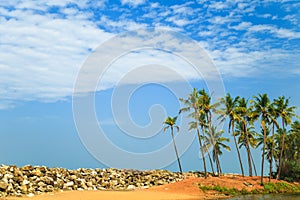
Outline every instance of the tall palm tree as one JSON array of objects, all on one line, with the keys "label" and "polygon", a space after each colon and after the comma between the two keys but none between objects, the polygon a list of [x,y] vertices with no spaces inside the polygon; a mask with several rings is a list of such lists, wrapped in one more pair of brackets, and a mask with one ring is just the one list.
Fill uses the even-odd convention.
[{"label": "tall palm tree", "polygon": [[263,132],[263,144],[262,153],[261,172],[261,185],[263,185],[264,163],[265,155],[265,151],[267,139],[267,134],[268,124],[270,121],[270,115],[269,111],[270,101],[267,94],[258,94],[258,96],[253,96],[254,100],[252,101],[254,109],[254,113],[255,117],[260,117],[260,122]]},{"label": "tall palm tree", "polygon": [[[257,177],[257,172],[256,167],[251,151],[250,147],[253,149],[257,148],[257,141],[258,143],[257,137],[256,139],[257,134],[255,130],[254,126],[250,125],[252,126],[247,127],[247,131],[245,132],[244,131],[244,127],[243,123],[239,122],[241,123],[237,123],[236,130],[236,135],[239,135],[238,141],[239,145],[239,148],[245,147],[246,149],[246,146],[249,146],[249,150],[250,158],[255,174]],[[247,133],[247,141],[246,139],[246,135],[245,133]],[[249,163],[249,159],[248,157],[248,161]]]},{"label": "tall palm tree", "polygon": [[249,137],[253,137],[253,135],[248,135],[254,132],[252,132],[248,133],[248,125],[249,123],[253,123],[252,112],[251,107],[248,107],[248,100],[247,100],[244,98],[239,98],[238,103],[236,110],[236,112],[239,116],[240,122],[239,124],[240,128],[240,132],[239,142],[242,142],[244,147],[245,147],[247,154],[249,170],[249,176],[252,177],[252,169],[251,152],[249,142]]},{"label": "tall palm tree", "polygon": [[[205,139],[205,130],[206,130],[208,126],[207,124],[206,117],[203,111],[201,109],[199,119],[199,123],[202,133],[202,138]],[[213,175],[214,173],[215,175],[212,159],[210,154],[209,147],[204,145],[203,145],[204,149],[204,152],[207,153],[209,160]]]},{"label": "tall palm tree", "polygon": [[[266,141],[263,140],[265,139],[264,136],[264,131],[262,128],[261,133],[257,139],[257,147],[262,146],[260,145],[264,145],[264,141],[265,143],[265,148],[264,155],[269,162],[270,167],[272,165],[271,161],[272,163],[272,155],[273,157],[272,153],[275,151],[272,151],[272,137],[270,135],[270,128],[267,128],[266,131],[267,131],[266,134],[267,138],[266,136]],[[269,182],[270,180],[270,176],[272,175],[272,171],[269,177]]]},{"label": "tall palm tree", "polygon": [[291,152],[286,154],[290,156],[291,160],[294,160],[299,162],[300,163],[300,130],[300,122],[298,121],[296,121],[292,123],[290,132],[290,148],[287,148],[293,152]]},{"label": "tall palm tree", "polygon": [[219,156],[223,154],[222,150],[221,149],[223,148],[227,150],[227,151],[231,151],[230,147],[223,142],[228,142],[230,141],[229,138],[222,137],[222,135],[224,132],[224,130],[221,130],[217,131],[217,127],[216,126],[212,126],[212,136],[215,142],[213,143],[212,144],[212,139],[209,133],[205,137],[205,147],[206,145],[209,149],[212,146],[214,150],[213,151],[213,158],[216,164],[218,174],[222,175],[222,170],[220,162]]},{"label": "tall palm tree", "polygon": [[279,161],[279,166],[277,176],[276,178],[279,179],[280,177],[281,170],[282,166],[282,159],[284,148],[285,139],[286,131],[285,126],[292,123],[292,117],[296,116],[295,111],[296,107],[294,106],[289,107],[289,99],[287,99],[283,96],[281,96],[274,100],[274,102],[275,108],[278,114],[281,118],[282,122],[282,128],[283,132],[281,140],[282,143],[281,146]]},{"label": "tall palm tree", "polygon": [[[300,155],[300,122],[296,121],[291,124],[291,128],[287,133],[285,137],[284,150],[282,158],[282,166],[280,178],[290,178],[294,180],[295,181],[300,181],[299,171]],[[278,143],[279,148],[277,149],[280,151],[282,142],[281,143],[282,136],[281,138],[283,130],[281,128],[278,130],[279,134],[276,134],[276,138]],[[278,156],[280,153],[280,152],[279,153],[278,151]]]},{"label": "tall palm tree", "polygon": [[207,178],[207,172],[206,163],[203,146],[199,128],[200,111],[199,108],[199,94],[196,88],[194,88],[191,94],[189,94],[187,99],[180,98],[179,100],[187,107],[180,108],[179,114],[183,112],[188,112],[192,109],[192,113],[188,116],[191,117],[194,119],[194,123],[190,123],[190,129],[196,129],[201,152],[202,156],[204,170],[205,178]]},{"label": "tall palm tree", "polygon": [[[199,90],[199,106],[200,112],[204,114],[205,115],[208,126],[208,131],[211,137],[211,141],[213,145],[215,143],[214,139],[212,135],[212,113],[217,111],[217,109],[216,109],[220,102],[212,103],[211,95],[208,94],[205,90],[206,89],[201,89],[203,90]],[[213,151],[216,151],[216,149],[213,149]],[[220,176],[220,173],[218,173],[218,176]],[[216,152],[213,153],[216,154]]]},{"label": "tall palm tree", "polygon": [[240,121],[240,119],[236,111],[237,104],[240,97],[238,96],[234,98],[233,99],[229,93],[224,97],[226,98],[221,98],[220,101],[221,104],[224,105],[224,108],[221,108],[218,112],[220,115],[221,120],[224,121],[227,117],[229,118],[228,129],[228,133],[230,133],[230,129],[232,129],[231,131],[234,138],[234,141],[238,157],[242,174],[243,177],[244,175],[244,170],[240,153],[235,133],[235,123],[236,121]]},{"label": "tall palm tree", "polygon": [[238,138],[239,148],[240,148],[244,147],[246,150],[248,162],[249,170],[249,176],[253,176],[253,173],[252,166],[256,175],[257,175],[256,166],[253,159],[251,151],[251,148],[256,148],[257,146],[257,140],[256,136],[257,134],[253,126],[246,127],[247,129],[245,132],[244,124],[241,122],[236,124],[236,135],[240,137]]},{"label": "tall palm tree", "polygon": [[176,124],[177,116],[173,117],[173,118],[169,116],[169,118],[168,116],[164,122],[165,126],[166,125],[164,128],[164,132],[169,128],[171,128],[172,141],[173,141],[174,148],[176,155],[180,171],[182,174],[182,169],[178,153],[174,137],[174,128],[178,129],[177,130],[178,133],[179,131],[179,126],[175,125]]},{"label": "tall palm tree", "polygon": [[278,130],[279,126],[278,123],[276,119],[277,119],[279,115],[278,116],[278,111],[275,107],[274,101],[269,107],[269,112],[272,117],[271,117],[270,121],[270,125],[272,125],[272,135],[270,139],[269,137],[269,142],[272,142],[269,145],[271,150],[270,153],[270,155],[268,155],[269,163],[270,163],[269,174],[269,182],[271,181],[273,170],[273,161],[275,154],[274,156],[275,142],[275,137],[274,139],[275,133],[275,126]]}]

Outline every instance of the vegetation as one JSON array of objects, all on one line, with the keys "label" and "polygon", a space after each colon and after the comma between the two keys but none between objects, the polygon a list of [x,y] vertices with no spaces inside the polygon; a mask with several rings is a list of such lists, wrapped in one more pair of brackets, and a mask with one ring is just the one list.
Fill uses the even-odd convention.
[{"label": "vegetation", "polygon": [[[226,144],[231,139],[224,136],[224,130],[220,130],[217,125],[224,121],[228,121],[228,134],[232,134],[242,175],[244,176],[244,172],[243,163],[240,152],[240,148],[245,148],[247,155],[248,172],[249,176],[253,176],[253,170],[257,174],[256,166],[253,159],[251,150],[257,148],[261,148],[261,185],[264,185],[263,180],[265,161],[269,162],[269,183],[272,178],[282,179],[292,181],[300,181],[300,122],[295,119],[299,118],[295,112],[296,106],[290,106],[289,99],[281,96],[271,101],[267,94],[259,94],[248,100],[243,97],[232,97],[229,93],[224,97],[215,102],[212,102],[212,96],[203,89],[198,91],[195,87],[187,98],[180,99],[184,106],[179,110],[179,114],[187,111],[188,117],[192,120],[189,125],[190,130],[196,130],[199,142],[200,151],[202,156],[203,166],[206,179],[207,175],[207,169],[206,160],[208,156],[211,167],[212,173],[215,174],[214,170],[215,168],[218,176],[222,175],[221,161],[222,149],[231,150]],[[265,187],[271,187],[268,183]],[[174,141],[174,148],[176,146]]]},{"label": "vegetation", "polygon": [[229,188],[221,186],[215,185],[217,186],[211,186],[199,185],[199,188],[204,192],[213,190],[229,196],[245,195],[250,194],[261,194],[280,193],[293,193],[300,192],[300,186],[296,186],[291,184],[288,184],[284,182],[281,182],[273,183],[270,182],[265,184],[264,185],[263,189],[254,189],[250,191],[247,190],[243,188],[244,189],[239,190],[235,188]]}]

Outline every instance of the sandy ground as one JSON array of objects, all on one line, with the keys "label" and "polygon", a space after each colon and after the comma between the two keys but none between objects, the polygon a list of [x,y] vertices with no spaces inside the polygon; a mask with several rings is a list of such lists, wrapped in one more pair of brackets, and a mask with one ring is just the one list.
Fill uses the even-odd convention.
[{"label": "sandy ground", "polygon": [[[208,177],[207,179],[201,178],[191,178],[178,182],[170,184],[154,187],[147,189],[138,190],[130,191],[69,191],[46,194],[39,195],[32,197],[14,197],[4,198],[7,200],[63,200],[71,199],[74,200],[99,200],[97,199],[106,200],[128,199],[135,200],[182,200],[205,199],[216,199],[225,198],[227,197],[214,191],[202,192],[199,188],[198,184],[209,186],[219,185],[229,188],[245,189],[250,191],[255,188],[257,189],[261,188],[260,183],[260,177],[243,177],[234,175],[236,176],[216,177]],[[266,177],[265,182],[269,181]],[[276,180],[272,180],[272,182],[276,182]]]}]

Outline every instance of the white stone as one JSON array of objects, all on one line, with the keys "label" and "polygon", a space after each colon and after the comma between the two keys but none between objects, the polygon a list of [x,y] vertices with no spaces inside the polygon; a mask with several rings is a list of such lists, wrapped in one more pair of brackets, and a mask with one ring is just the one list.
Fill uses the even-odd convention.
[{"label": "white stone", "polygon": [[22,183],[23,185],[27,185],[31,182],[30,181],[29,182],[26,178],[25,181],[24,179]]},{"label": "white stone", "polygon": [[33,197],[35,195],[32,193],[30,193],[26,196],[29,197]]},{"label": "white stone", "polygon": [[65,186],[68,187],[75,185],[74,184],[74,182],[72,181],[70,181],[66,183]]},{"label": "white stone", "polygon": [[135,186],[133,185],[128,185],[127,190],[134,190],[135,188]]}]

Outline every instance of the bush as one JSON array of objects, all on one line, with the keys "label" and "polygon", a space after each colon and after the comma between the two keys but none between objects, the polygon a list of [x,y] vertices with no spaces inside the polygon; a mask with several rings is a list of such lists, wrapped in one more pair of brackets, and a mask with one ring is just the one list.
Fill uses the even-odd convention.
[{"label": "bush", "polygon": [[270,183],[266,183],[264,186],[264,193],[281,193],[294,192],[298,192],[300,191],[300,187],[294,186],[284,182],[277,182],[276,184]]},{"label": "bush", "polygon": [[296,181],[300,181],[300,163],[296,161],[286,161],[282,167],[282,169],[280,177],[283,181],[284,180],[291,182]]},{"label": "bush", "polygon": [[275,185],[272,183],[265,183],[264,186],[264,193],[277,193],[277,191]]}]

